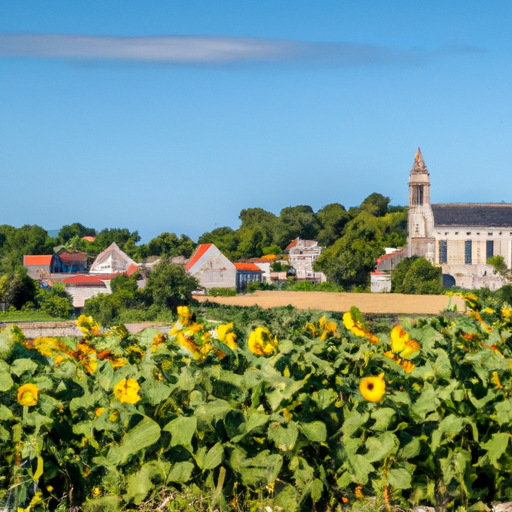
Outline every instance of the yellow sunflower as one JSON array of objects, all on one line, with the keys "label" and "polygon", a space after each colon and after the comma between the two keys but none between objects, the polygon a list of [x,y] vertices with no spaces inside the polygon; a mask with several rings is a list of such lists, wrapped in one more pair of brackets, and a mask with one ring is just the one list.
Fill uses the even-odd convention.
[{"label": "yellow sunflower", "polygon": [[127,379],[123,379],[115,385],[113,390],[116,397],[123,403],[127,403],[134,404],[138,402],[141,398],[138,394],[140,390],[140,386],[136,380],[132,378]]},{"label": "yellow sunflower", "polygon": [[218,339],[226,345],[233,349],[237,349],[237,345],[236,341],[237,337],[233,330],[233,322],[228,324],[223,324],[218,327],[217,330]]},{"label": "yellow sunflower", "polygon": [[17,399],[18,403],[24,406],[35,406],[38,402],[38,397],[40,390],[35,384],[29,383],[21,386],[18,390],[17,395]]},{"label": "yellow sunflower", "polygon": [[258,327],[251,333],[249,337],[248,344],[249,349],[253,354],[258,355],[268,355],[276,351],[278,342],[277,337],[272,338],[272,335],[269,330],[265,327]]},{"label": "yellow sunflower", "polygon": [[377,402],[382,398],[385,393],[386,387],[384,379],[384,373],[382,373],[377,377],[369,377],[363,378],[360,384],[359,388],[362,395],[366,400],[373,402]]}]

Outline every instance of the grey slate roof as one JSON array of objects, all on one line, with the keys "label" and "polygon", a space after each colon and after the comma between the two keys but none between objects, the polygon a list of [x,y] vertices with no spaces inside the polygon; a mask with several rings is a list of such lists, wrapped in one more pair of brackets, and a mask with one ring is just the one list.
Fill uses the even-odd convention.
[{"label": "grey slate roof", "polygon": [[508,203],[490,203],[486,204],[476,203],[462,203],[458,204],[431,204],[434,216],[434,222],[435,226],[465,226],[498,227],[512,227],[512,204]]}]

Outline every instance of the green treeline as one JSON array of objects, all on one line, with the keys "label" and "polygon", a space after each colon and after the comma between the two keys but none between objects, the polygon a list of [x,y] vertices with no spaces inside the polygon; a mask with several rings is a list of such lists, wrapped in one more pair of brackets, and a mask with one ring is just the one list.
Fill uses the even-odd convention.
[{"label": "green treeline", "polygon": [[[315,270],[324,272],[330,282],[348,289],[357,286],[367,286],[370,272],[374,267],[376,258],[381,255],[387,246],[398,247],[405,245],[407,237],[407,208],[389,206],[390,199],[377,193],[372,193],[357,207],[346,208],[338,203],[329,204],[315,212],[311,206],[303,205],[285,207],[276,215],[261,208],[242,209],[239,216],[241,223],[239,228],[221,227],[201,235],[196,243],[189,236],[165,232],[144,244],[140,244],[140,237],[137,231],[132,232],[125,228],[106,228],[100,231],[77,223],[63,226],[55,238],[50,237],[46,230],[36,225],[28,225],[18,228],[7,225],[0,225],[0,302],[9,303],[17,308],[28,302],[37,302],[37,291],[34,282],[28,277],[23,265],[23,255],[37,255],[52,254],[57,247],[86,251],[89,256],[89,263],[113,242],[136,261],[141,262],[152,256],[160,257],[165,259],[178,256],[190,257],[199,243],[214,243],[230,260],[258,257],[267,254],[280,254],[295,237],[317,240],[326,249],[315,265]],[[83,236],[95,236],[94,242],[84,241]],[[60,291],[55,298],[63,296]]]}]

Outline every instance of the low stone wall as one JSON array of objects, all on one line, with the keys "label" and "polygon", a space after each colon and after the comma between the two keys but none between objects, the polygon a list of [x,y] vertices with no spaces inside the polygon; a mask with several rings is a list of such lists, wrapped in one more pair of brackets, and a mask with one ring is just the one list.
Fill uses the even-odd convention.
[{"label": "low stone wall", "polygon": [[[23,332],[28,339],[32,339],[40,337],[82,337],[82,334],[74,321],[66,322],[12,322],[0,323],[0,330],[10,325],[17,325]],[[124,325],[130,333],[135,334],[145,329],[150,327],[164,333],[168,333],[170,329],[170,325],[160,325],[149,322],[144,323],[128,324]]]},{"label": "low stone wall", "polygon": [[0,328],[4,328],[10,325],[17,325],[23,332],[27,338],[31,339],[39,337],[68,337],[81,336],[81,333],[74,321],[68,321],[66,322],[16,322],[0,323]]}]

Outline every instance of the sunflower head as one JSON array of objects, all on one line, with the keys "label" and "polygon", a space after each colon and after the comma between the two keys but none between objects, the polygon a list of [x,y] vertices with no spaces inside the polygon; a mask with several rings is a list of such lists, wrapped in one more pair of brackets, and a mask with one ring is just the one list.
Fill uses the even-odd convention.
[{"label": "sunflower head", "polygon": [[384,373],[382,373],[377,377],[369,377],[363,378],[360,384],[359,388],[362,395],[367,401],[376,402],[382,398],[385,393],[386,387],[384,379]]},{"label": "sunflower head", "polygon": [[35,384],[29,383],[21,386],[18,390],[17,395],[17,399],[18,403],[24,406],[35,406],[38,402],[38,397],[40,390]]},{"label": "sunflower head", "polygon": [[141,398],[138,394],[140,390],[140,386],[136,380],[132,378],[127,379],[123,379],[115,385],[113,390],[116,397],[123,403],[127,403],[134,404],[138,402]]}]

